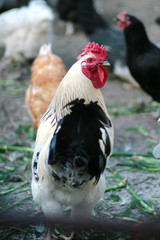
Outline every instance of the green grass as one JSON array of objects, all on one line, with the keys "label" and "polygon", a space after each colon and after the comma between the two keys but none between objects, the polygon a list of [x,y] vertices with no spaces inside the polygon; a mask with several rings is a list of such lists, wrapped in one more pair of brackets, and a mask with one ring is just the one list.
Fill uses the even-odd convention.
[{"label": "green grass", "polygon": [[27,90],[26,89],[27,84],[26,83],[22,83],[12,79],[13,80],[0,80],[0,91],[3,92],[7,92],[11,95],[9,96],[15,96],[21,93],[23,93]]},{"label": "green grass", "polygon": [[117,117],[120,116],[129,116],[135,114],[145,113],[149,113],[158,111],[159,105],[159,103],[152,101],[147,103],[147,105],[145,105],[137,104],[134,100],[133,102],[131,98],[131,102],[128,105],[123,107],[122,105],[121,107],[116,103],[111,105],[107,105],[108,112],[113,116]]}]

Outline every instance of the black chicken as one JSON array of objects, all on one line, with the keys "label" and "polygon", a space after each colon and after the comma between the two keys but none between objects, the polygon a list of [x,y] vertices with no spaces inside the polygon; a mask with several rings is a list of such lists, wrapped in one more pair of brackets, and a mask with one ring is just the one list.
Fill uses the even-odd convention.
[{"label": "black chicken", "polygon": [[101,29],[102,30],[106,28],[107,26],[107,24],[103,18],[99,15],[94,6],[94,4],[93,0],[58,0],[57,3],[57,11],[61,19],[65,20],[66,21],[70,21],[74,23],[79,23],[79,24],[83,29],[85,33],[85,34],[89,35],[94,33],[97,29]]},{"label": "black chicken", "polygon": [[144,26],[142,22],[135,17],[130,15],[125,12],[123,12],[117,15],[117,22],[119,27],[124,29],[124,33],[126,44],[126,49],[127,53],[126,56],[127,64],[132,75],[139,84],[140,84],[141,88],[153,98],[153,100],[160,102],[160,49],[152,43],[150,41],[148,37]]}]

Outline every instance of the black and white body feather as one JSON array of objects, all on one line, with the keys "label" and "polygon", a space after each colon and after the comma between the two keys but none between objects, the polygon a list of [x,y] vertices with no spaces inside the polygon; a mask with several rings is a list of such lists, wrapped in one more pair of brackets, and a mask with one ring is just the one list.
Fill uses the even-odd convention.
[{"label": "black and white body feather", "polygon": [[86,105],[84,99],[77,99],[67,105],[72,112],[68,115],[67,115],[59,122],[58,129],[53,135],[50,145],[48,164],[55,166],[52,174],[56,182],[63,183],[65,187],[76,188],[95,177],[97,179],[94,181],[98,182],[100,175],[104,170],[106,163],[106,159],[110,154],[111,149],[110,144],[108,133],[106,127],[111,127],[111,123],[104,113],[101,109],[96,102],[92,102]]}]

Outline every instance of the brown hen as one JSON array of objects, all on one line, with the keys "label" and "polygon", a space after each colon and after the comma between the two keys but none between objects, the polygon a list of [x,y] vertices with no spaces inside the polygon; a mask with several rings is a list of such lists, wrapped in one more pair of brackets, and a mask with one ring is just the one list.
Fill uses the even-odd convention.
[{"label": "brown hen", "polygon": [[55,94],[56,90],[67,71],[61,58],[51,52],[51,45],[43,45],[40,49],[39,54],[32,64],[31,75],[31,83],[26,93],[26,103],[28,107],[30,114],[32,122],[33,127],[36,129],[38,128],[40,120],[43,115],[47,109],[52,99]]}]

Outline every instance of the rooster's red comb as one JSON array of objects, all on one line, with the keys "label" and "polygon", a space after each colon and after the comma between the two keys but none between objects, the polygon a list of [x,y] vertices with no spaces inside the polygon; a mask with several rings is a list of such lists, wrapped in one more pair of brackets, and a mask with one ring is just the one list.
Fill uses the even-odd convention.
[{"label": "rooster's red comb", "polygon": [[92,42],[94,43],[89,42],[87,46],[83,49],[82,48],[82,52],[76,59],[78,60],[85,55],[90,52],[97,56],[103,60],[106,60],[107,59],[107,55],[105,47],[102,44],[101,47],[98,43]]}]

